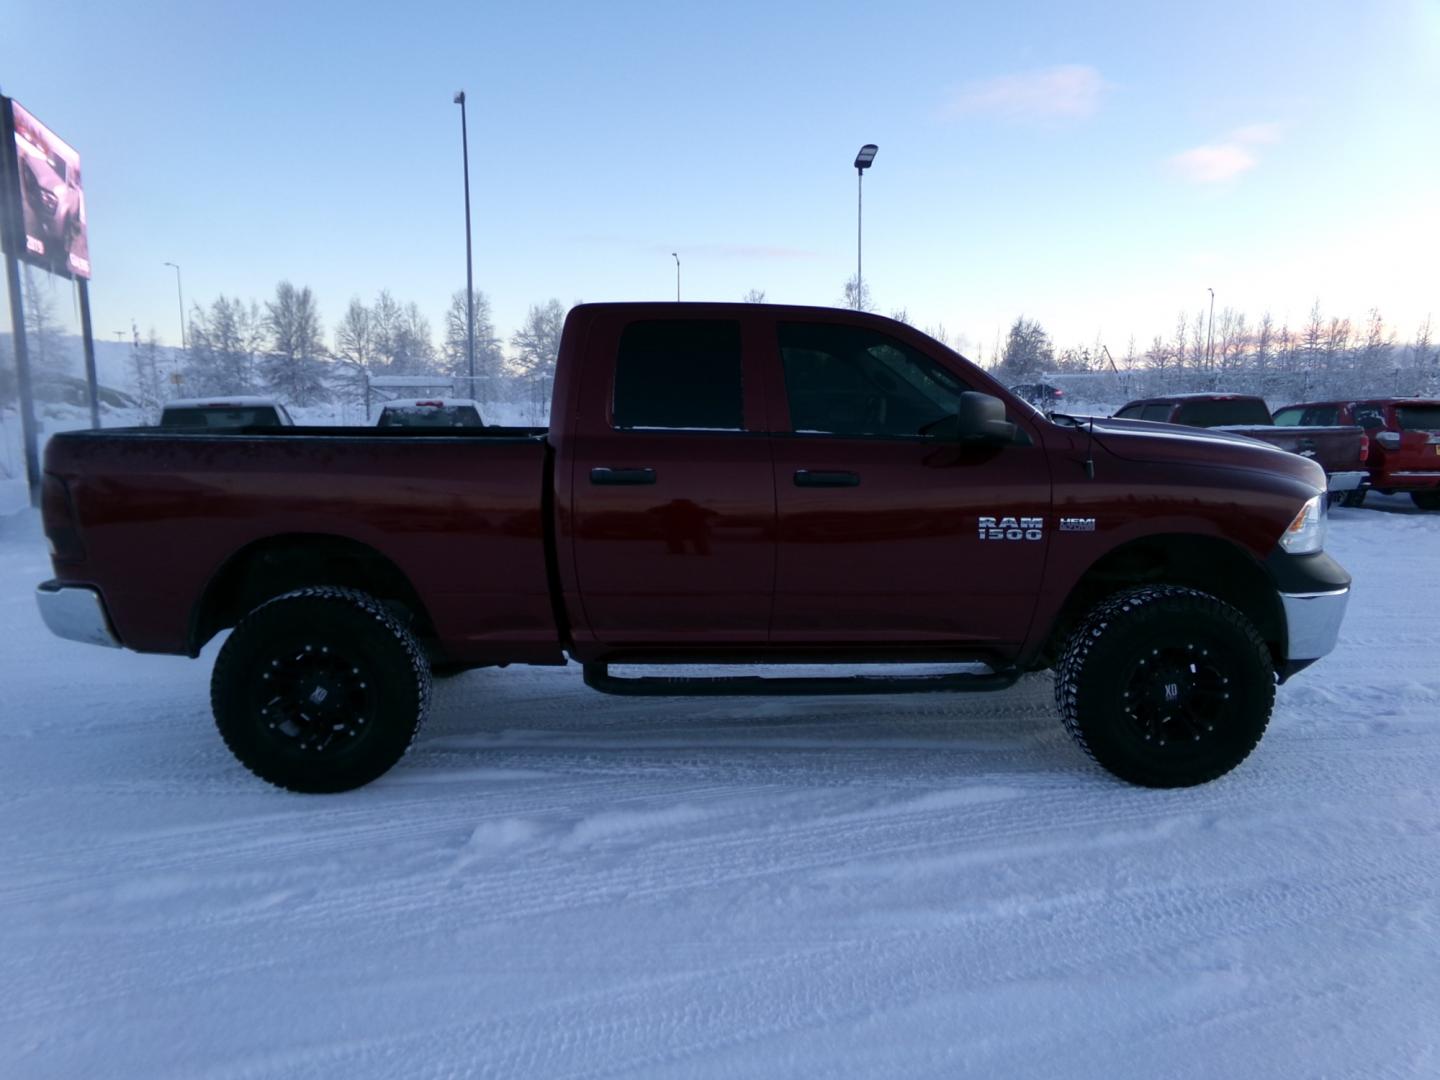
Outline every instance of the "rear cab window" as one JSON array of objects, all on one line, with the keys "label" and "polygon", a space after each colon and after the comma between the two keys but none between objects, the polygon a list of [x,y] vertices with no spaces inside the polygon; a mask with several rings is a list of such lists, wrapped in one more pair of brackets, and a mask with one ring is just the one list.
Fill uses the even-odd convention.
[{"label": "rear cab window", "polygon": [[183,407],[179,408],[166,408],[162,413],[160,427],[218,428],[236,428],[266,426],[280,426],[282,422],[273,407],[242,407],[230,408]]},{"label": "rear cab window", "polygon": [[1225,400],[1198,400],[1181,402],[1177,413],[1176,422],[1187,426],[1204,427],[1256,425],[1268,425],[1272,423],[1270,413],[1264,402],[1258,399],[1237,398]]},{"label": "rear cab window", "polygon": [[739,431],[744,429],[741,334],[739,321],[716,319],[638,321],[628,324],[621,334],[616,363],[611,417],[612,427],[622,430],[672,430]]},{"label": "rear cab window", "polygon": [[1169,422],[1173,406],[1169,403],[1144,405],[1139,418],[1150,422]]},{"label": "rear cab window", "polygon": [[387,406],[382,413],[378,425],[382,427],[415,427],[438,428],[463,427],[483,427],[482,417],[473,405],[443,405],[427,406],[422,403],[417,405]]}]

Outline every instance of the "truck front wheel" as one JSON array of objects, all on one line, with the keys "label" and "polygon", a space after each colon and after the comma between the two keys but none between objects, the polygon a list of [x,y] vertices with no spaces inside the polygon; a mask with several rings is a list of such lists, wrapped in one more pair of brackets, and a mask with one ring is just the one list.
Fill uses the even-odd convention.
[{"label": "truck front wheel", "polygon": [[212,677],[212,708],[221,737],[244,767],[273,785],[298,792],[339,792],[363,786],[389,770],[407,751],[428,710],[431,678],[422,651],[407,627],[369,594],[342,588],[314,587],[287,593],[256,608],[237,625],[219,654]]},{"label": "truck front wheel", "polygon": [[1418,509],[1430,511],[1440,510],[1440,488],[1423,491],[1411,491],[1411,500]]},{"label": "truck front wheel", "polygon": [[1250,621],[1234,607],[1198,590],[1174,586],[1148,586],[1122,592],[1102,602],[1076,629],[1056,670],[1055,695],[1067,731],[1093,760],[1121,779],[1150,788],[1190,787],[1220,777],[1244,761],[1263,735],[1273,706],[1275,680],[1269,651]]}]

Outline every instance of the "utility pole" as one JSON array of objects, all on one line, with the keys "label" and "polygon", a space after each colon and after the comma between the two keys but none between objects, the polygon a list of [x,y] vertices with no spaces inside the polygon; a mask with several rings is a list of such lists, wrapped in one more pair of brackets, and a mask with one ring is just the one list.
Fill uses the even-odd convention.
[{"label": "utility pole", "polygon": [[875,144],[865,144],[858,152],[854,162],[857,173],[857,263],[856,286],[854,302],[857,310],[863,310],[864,298],[862,264],[863,214],[863,171],[871,167],[878,148]]},{"label": "utility pole", "polygon": [[467,338],[467,370],[469,378],[470,397],[476,397],[475,386],[474,300],[471,225],[470,190],[468,174],[468,130],[465,93],[462,89],[454,94],[453,102],[460,106],[462,122],[462,149],[464,188],[467,274],[466,278]]},{"label": "utility pole", "polygon": [[1213,328],[1214,300],[1215,296],[1213,288],[1209,288],[1210,300],[1210,305],[1207,335],[1206,358],[1206,365],[1208,371],[1213,365]]},{"label": "utility pole", "polygon": [[679,302],[681,298],[681,271],[680,260],[677,252],[672,252],[672,256],[675,260],[676,272],[676,301]]},{"label": "utility pole", "polygon": [[166,261],[164,265],[174,268],[177,281],[177,294],[179,305],[182,346],[182,353],[188,353],[188,348],[183,300],[183,291],[181,283],[181,267],[173,262]]},{"label": "utility pole", "polygon": [[11,187],[10,178],[18,177],[12,107],[9,98],[0,96],[0,237],[3,241],[5,272],[11,319],[13,349],[27,484],[31,505],[38,508],[40,504],[40,457],[25,322],[18,253],[24,242],[23,235],[12,235],[12,228],[19,226],[22,220],[19,204],[21,197],[18,187]]}]

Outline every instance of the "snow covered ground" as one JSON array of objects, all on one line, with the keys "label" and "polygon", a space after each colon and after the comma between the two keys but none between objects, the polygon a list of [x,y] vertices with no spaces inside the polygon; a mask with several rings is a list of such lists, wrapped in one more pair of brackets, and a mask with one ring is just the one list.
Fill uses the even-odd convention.
[{"label": "snow covered ground", "polygon": [[993,696],[747,701],[611,699],[586,692],[575,670],[480,671],[438,685],[433,720],[408,758],[380,783],[345,796],[303,797],[267,789],[232,761],[209,722],[207,683],[214,644],[200,662],[120,653],[56,641],[40,625],[30,590],[50,569],[31,514],[0,520],[0,1077],[685,1077],[1403,1077],[1440,1075],[1440,515],[1414,513],[1405,500],[1372,497],[1373,509],[1336,511],[1330,545],[1358,580],[1340,650],[1280,690],[1272,730],[1244,768],[1204,789],[1164,793],[1125,788],[1086,763],[1051,712],[1048,675]]}]

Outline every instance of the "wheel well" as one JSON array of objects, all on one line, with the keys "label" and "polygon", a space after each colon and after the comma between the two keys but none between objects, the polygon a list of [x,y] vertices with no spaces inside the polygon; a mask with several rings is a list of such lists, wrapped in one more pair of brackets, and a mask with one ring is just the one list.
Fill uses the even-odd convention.
[{"label": "wheel well", "polygon": [[322,585],[354,588],[366,592],[398,612],[419,638],[434,637],[433,626],[420,598],[404,573],[389,559],[364,543],[338,536],[319,534],[286,534],[254,542],[232,555],[212,578],[192,614],[189,645],[193,657],[218,632],[236,624],[247,613],[268,600],[301,587]]},{"label": "wheel well", "polygon": [[1056,660],[1075,625],[1105,597],[1135,585],[1166,584],[1191,587],[1207,593],[1235,607],[1249,619],[1269,647],[1277,667],[1285,660],[1285,617],[1273,583],[1260,563],[1235,544],[1212,537],[1188,535],[1162,535],[1134,541],[1110,552],[1089,568],[1067,597],[1037,664],[1048,667]]}]

